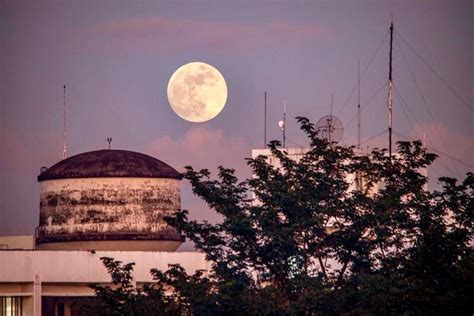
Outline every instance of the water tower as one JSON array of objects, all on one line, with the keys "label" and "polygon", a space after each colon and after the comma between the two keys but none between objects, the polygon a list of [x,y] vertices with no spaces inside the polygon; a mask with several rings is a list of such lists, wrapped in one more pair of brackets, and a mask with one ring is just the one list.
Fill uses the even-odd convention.
[{"label": "water tower", "polygon": [[140,153],[122,150],[99,150],[76,155],[63,160],[49,168],[42,168],[41,173],[38,177],[40,184],[40,221],[36,233],[36,244],[39,249],[56,250],[100,250],[175,251],[182,243],[185,238],[165,223],[164,217],[172,215],[180,209],[180,192],[179,185],[182,175],[162,161]]}]

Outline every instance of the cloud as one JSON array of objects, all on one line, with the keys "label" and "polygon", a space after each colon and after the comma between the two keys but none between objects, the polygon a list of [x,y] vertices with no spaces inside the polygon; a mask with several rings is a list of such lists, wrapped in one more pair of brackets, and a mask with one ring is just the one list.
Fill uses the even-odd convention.
[{"label": "cloud", "polygon": [[[190,128],[182,137],[174,138],[167,136],[158,138],[148,143],[145,148],[145,152],[167,163],[180,171],[184,171],[184,166],[190,165],[196,170],[203,168],[209,169],[212,173],[211,177],[216,177],[216,168],[220,165],[230,168],[234,168],[238,177],[242,179],[250,177],[250,170],[246,164],[245,158],[251,156],[251,145],[241,138],[226,136],[222,130],[218,129],[213,129],[204,125],[202,126],[198,125]],[[183,180],[181,187],[182,208],[190,211],[190,218],[200,221],[205,220],[212,222],[216,222],[220,220],[220,216],[209,208],[201,199],[193,195],[190,184]],[[193,249],[192,243],[188,242],[180,247],[180,251],[188,251]]]},{"label": "cloud", "polygon": [[75,30],[71,32],[72,44],[75,48],[85,52],[120,53],[131,53],[143,51],[153,52],[160,51],[170,52],[201,48],[209,48],[219,51],[247,50],[255,45],[265,45],[270,42],[279,44],[282,40],[287,44],[295,45],[304,43],[308,40],[325,33],[326,29],[313,23],[305,23],[282,20],[274,20],[260,25],[215,21],[206,21],[178,18],[171,18],[156,16],[131,18],[107,22],[85,28]]},{"label": "cloud", "polygon": [[191,165],[194,169],[203,168],[214,169],[220,165],[235,168],[240,175],[245,176],[247,167],[244,159],[251,156],[250,150],[251,146],[242,138],[225,136],[223,131],[219,129],[213,129],[204,125],[202,126],[193,126],[181,137],[177,138],[173,138],[169,136],[160,137],[152,141],[146,146],[145,151],[150,154],[166,162],[179,170],[183,171],[185,166]]}]

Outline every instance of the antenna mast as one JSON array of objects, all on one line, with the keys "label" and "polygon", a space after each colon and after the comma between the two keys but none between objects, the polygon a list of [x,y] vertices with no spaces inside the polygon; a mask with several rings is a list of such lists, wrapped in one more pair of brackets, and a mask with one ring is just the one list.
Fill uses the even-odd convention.
[{"label": "antenna mast", "polygon": [[333,97],[334,95],[332,93],[331,100],[330,117],[330,119],[328,119],[328,138],[330,146],[332,146],[331,132],[333,127],[332,128],[333,108]]},{"label": "antenna mast", "polygon": [[284,105],[283,122],[283,148],[287,148],[285,147],[286,135],[286,99],[284,99]]},{"label": "antenna mast", "polygon": [[[361,151],[361,118],[360,97],[360,60],[358,60],[358,95],[357,116],[357,126],[358,132],[357,151],[360,155]],[[361,171],[357,170],[355,174],[355,176],[356,190],[360,191],[362,187],[362,182]]]},{"label": "antenna mast", "polygon": [[389,71],[388,92],[388,122],[389,142],[389,157],[393,156],[392,155],[392,68],[393,36],[393,15],[392,18],[390,26],[390,40]]},{"label": "antenna mast", "polygon": [[361,147],[361,117],[360,98],[360,59],[358,62],[358,96],[357,115],[358,121],[357,125],[358,131],[358,136],[357,149],[360,153]]},{"label": "antenna mast", "polygon": [[267,93],[265,90],[264,95],[264,148],[267,148],[267,139],[266,135],[267,129],[266,123],[267,125],[267,117],[266,119],[267,112]]},{"label": "antenna mast", "polygon": [[282,131],[283,137],[283,146],[281,147],[285,148],[286,134],[286,99],[284,99],[284,107],[283,120],[280,120],[278,123],[278,125]]},{"label": "antenna mast", "polygon": [[66,135],[67,127],[67,123],[66,118],[67,120],[67,114],[66,109],[67,111],[66,104],[66,85],[64,85],[63,88],[63,144],[62,159],[66,159],[67,157],[67,133]]}]

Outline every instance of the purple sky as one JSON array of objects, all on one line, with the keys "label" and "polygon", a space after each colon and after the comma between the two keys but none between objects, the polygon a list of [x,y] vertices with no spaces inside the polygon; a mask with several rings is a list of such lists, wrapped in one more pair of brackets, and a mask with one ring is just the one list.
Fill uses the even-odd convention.
[{"label": "purple sky", "polygon": [[[39,186],[35,179],[41,166],[50,166],[58,162],[62,148],[62,85],[67,84],[69,155],[108,147],[106,137],[113,137],[112,148],[143,152],[154,156],[181,170],[184,165],[214,168],[220,164],[236,168],[240,176],[249,176],[244,160],[253,148],[263,146],[263,93],[268,91],[268,140],[281,137],[277,124],[281,116],[283,99],[287,100],[288,146],[305,145],[305,138],[299,131],[293,118],[301,114],[315,121],[330,112],[331,95],[334,95],[333,113],[341,119],[345,127],[343,144],[355,144],[357,132],[355,119],[358,89],[351,94],[357,79],[357,64],[360,59],[361,73],[372,62],[361,80],[362,140],[369,139],[386,129],[387,117],[386,104],[389,42],[387,37],[391,12],[394,17],[396,36],[394,46],[394,129],[410,137],[426,134],[427,144],[460,159],[469,165],[474,165],[473,98],[474,94],[473,39],[474,3],[470,1],[377,1],[285,2],[217,1],[207,2],[181,1],[174,2],[88,1],[0,1],[0,234],[31,234],[38,222],[39,204]],[[214,119],[205,123],[191,123],[183,120],[172,112],[166,97],[167,80],[178,67],[192,61],[202,61],[217,67],[226,79],[229,92],[226,108]],[[430,186],[435,188],[439,175],[457,176],[473,169],[443,157],[430,170]],[[213,219],[212,215],[190,192],[189,186],[183,183],[182,196],[183,208],[190,209],[193,217]],[[364,146],[387,146],[387,136],[368,141]],[[435,75],[419,56],[442,77]]]}]

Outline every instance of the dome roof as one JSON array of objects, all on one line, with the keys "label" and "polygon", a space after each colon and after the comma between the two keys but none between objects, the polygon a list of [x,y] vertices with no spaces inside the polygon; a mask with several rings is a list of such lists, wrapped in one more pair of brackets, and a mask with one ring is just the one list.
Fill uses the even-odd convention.
[{"label": "dome roof", "polygon": [[47,169],[38,176],[38,182],[55,179],[80,178],[109,177],[141,177],[181,179],[181,174],[173,168],[165,163],[157,159],[147,155],[135,152],[123,150],[99,150],[76,155],[61,161]]}]

